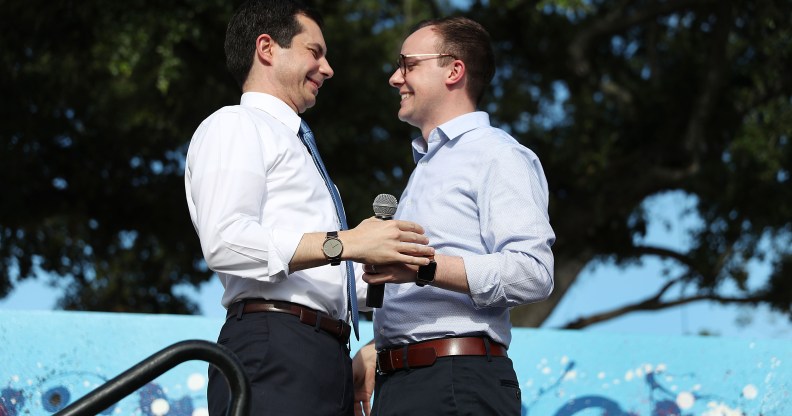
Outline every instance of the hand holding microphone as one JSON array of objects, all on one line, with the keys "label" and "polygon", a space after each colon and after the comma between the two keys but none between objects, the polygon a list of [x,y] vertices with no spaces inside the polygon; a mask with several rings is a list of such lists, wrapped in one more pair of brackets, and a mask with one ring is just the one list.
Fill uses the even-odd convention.
[{"label": "hand holding microphone", "polygon": [[[389,194],[379,194],[374,200],[373,205],[373,209],[375,217],[382,220],[391,220],[397,209],[398,203],[395,197]],[[369,284],[366,299],[366,306],[374,308],[378,308],[382,307],[384,292],[384,284]]]}]

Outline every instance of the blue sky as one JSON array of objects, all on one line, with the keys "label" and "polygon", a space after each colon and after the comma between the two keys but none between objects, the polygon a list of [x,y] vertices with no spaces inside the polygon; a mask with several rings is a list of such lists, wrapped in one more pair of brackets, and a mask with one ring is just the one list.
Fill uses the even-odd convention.
[{"label": "blue sky", "polygon": [[[592,331],[632,333],[645,333],[657,335],[696,335],[704,331],[729,337],[792,339],[792,325],[788,319],[764,307],[724,306],[711,302],[697,302],[661,311],[634,313],[590,327]],[[610,263],[588,266],[580,276],[545,323],[545,327],[558,327],[578,317],[604,311],[648,297],[656,293],[664,283],[663,270],[668,270],[673,277],[679,269],[673,261],[650,258],[642,264],[621,269]],[[696,202],[695,198],[679,192],[670,192],[649,198],[644,203],[650,219],[647,236],[640,243],[678,250],[688,249],[690,245],[689,232],[700,224],[700,220],[690,213]],[[756,287],[764,283],[770,271],[769,260],[764,263],[753,262],[748,266],[751,274],[749,286]],[[721,288],[730,294],[737,294],[734,285]],[[679,291],[672,290],[672,296],[679,295]]]},{"label": "blue sky", "polygon": [[[663,311],[635,313],[587,328],[585,331],[672,336],[695,335],[704,330],[726,337],[792,339],[792,325],[786,317],[772,313],[765,308],[752,308],[724,306],[706,302],[698,302]],[[674,264],[656,260],[648,260],[642,265],[620,269],[608,263],[587,267],[543,326],[549,328],[556,328],[578,317],[610,309],[648,296],[656,291],[664,282],[660,272],[664,268],[673,270]],[[696,226],[696,219],[684,214],[686,208],[695,203],[694,199],[679,193],[669,193],[646,200],[651,220],[648,234],[643,242],[670,247],[684,248],[689,244],[686,234],[686,230]],[[19,286],[10,296],[0,301],[0,310],[48,310],[53,308],[58,291],[40,282],[28,281]],[[199,302],[204,316],[221,318],[226,313],[219,303],[223,289],[215,277],[198,291],[186,291]],[[767,276],[769,268],[766,264],[753,264],[751,268],[753,284],[761,283]],[[749,325],[737,325],[738,320],[750,320]]]}]

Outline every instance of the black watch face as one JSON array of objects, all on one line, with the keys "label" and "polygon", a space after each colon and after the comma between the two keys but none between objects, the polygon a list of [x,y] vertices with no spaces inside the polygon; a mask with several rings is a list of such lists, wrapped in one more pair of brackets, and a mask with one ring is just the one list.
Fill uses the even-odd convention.
[{"label": "black watch face", "polygon": [[428,282],[432,282],[435,277],[436,265],[435,261],[428,264],[429,265],[419,267],[417,279],[423,281]]},{"label": "black watch face", "polygon": [[323,244],[323,251],[325,255],[329,258],[335,258],[341,255],[343,247],[341,241],[335,238],[328,238]]}]

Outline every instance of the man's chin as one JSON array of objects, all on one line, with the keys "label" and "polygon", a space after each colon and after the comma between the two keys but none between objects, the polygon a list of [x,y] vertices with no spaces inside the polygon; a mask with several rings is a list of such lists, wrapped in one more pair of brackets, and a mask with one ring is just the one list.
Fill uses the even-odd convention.
[{"label": "man's chin", "polygon": [[411,113],[406,109],[402,107],[398,112],[398,116],[399,120],[405,122],[409,123],[411,118]]},{"label": "man's chin", "polygon": [[308,100],[303,103],[303,107],[300,112],[301,113],[312,107],[316,104],[316,100],[315,99],[313,100]]}]

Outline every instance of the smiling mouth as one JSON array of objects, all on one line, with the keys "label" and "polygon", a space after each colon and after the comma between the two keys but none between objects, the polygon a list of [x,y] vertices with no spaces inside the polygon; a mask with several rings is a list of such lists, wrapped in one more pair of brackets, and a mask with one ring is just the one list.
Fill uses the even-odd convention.
[{"label": "smiling mouth", "polygon": [[413,94],[407,93],[401,93],[400,96],[400,101],[403,101],[411,96]]}]

